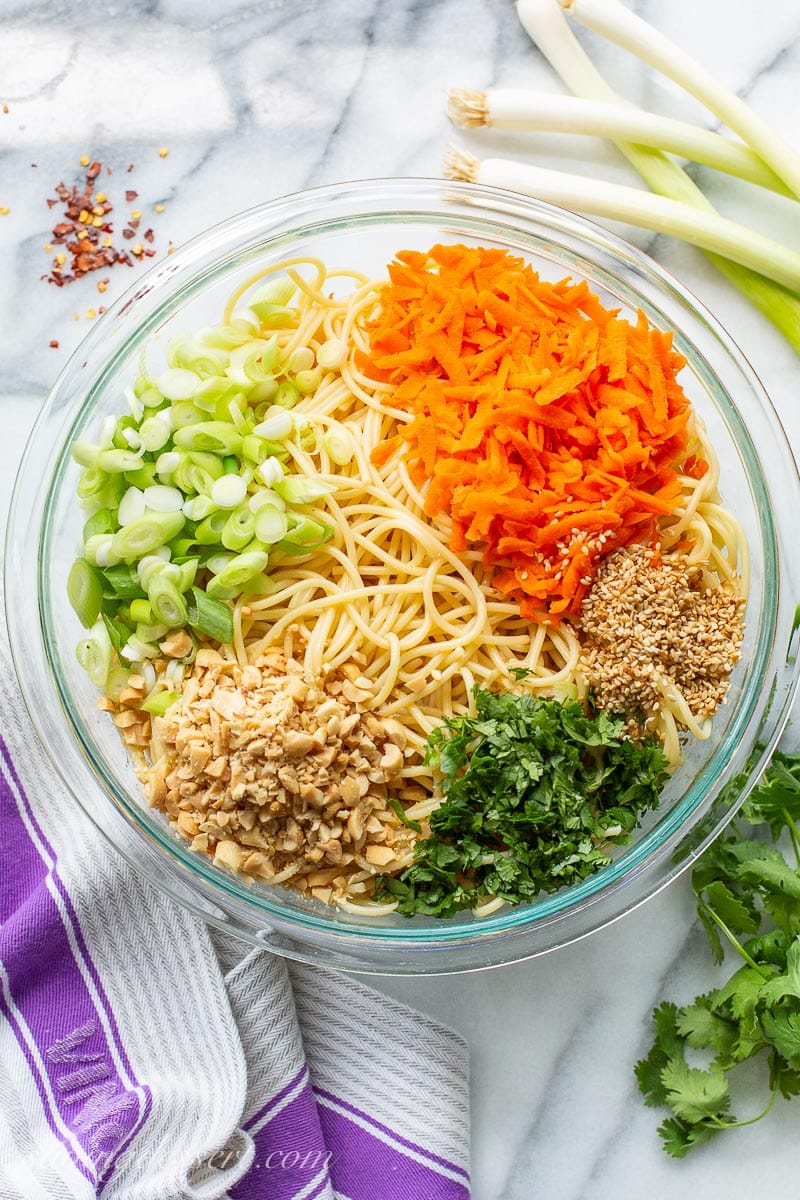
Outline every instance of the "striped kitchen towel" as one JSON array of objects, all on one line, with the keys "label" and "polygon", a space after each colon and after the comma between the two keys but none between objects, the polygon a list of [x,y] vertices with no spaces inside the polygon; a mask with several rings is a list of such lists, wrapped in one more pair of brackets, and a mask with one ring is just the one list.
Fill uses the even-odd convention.
[{"label": "striped kitchen towel", "polygon": [[284,961],[214,934],[132,871],[107,845],[60,784],[25,714],[0,629],[0,1200],[80,1200],[101,1194],[109,1200],[333,1200],[468,1200],[468,1070],[465,1046],[455,1033],[339,973]]}]

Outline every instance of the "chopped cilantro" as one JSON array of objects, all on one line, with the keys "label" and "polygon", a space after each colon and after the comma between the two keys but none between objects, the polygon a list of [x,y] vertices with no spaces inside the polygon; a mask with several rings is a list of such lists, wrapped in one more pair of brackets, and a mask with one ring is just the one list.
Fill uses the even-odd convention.
[{"label": "chopped cilantro", "polygon": [[659,745],[653,738],[635,742],[623,732],[623,719],[600,712],[588,714],[580,703],[474,689],[475,715],[447,719],[428,739],[426,762],[440,772],[443,802],[430,817],[431,836],[417,843],[414,862],[396,877],[381,877],[378,894],[396,899],[402,915],[421,913],[444,917],[494,896],[513,904],[531,900],[539,894],[577,883],[609,862],[606,845],[626,843],[644,811],[657,805],[667,763]]},{"label": "chopped cilantro", "polygon": [[[738,818],[701,858],[692,875],[700,920],[707,932],[716,962],[723,961],[726,943],[744,961],[724,985],[680,1009],[666,1001],[653,1013],[654,1041],[647,1057],[636,1064],[635,1073],[646,1104],[672,1110],[659,1129],[665,1152],[679,1158],[724,1130],[754,1123],[766,1115],[779,1095],[787,1099],[800,1093],[800,831],[800,756],[778,753],[742,808]],[[747,1119],[735,1120],[729,1113],[728,1076],[739,1064],[754,1058],[765,1060],[766,1100],[762,1111]],[[706,1055],[706,1069],[686,1065],[685,1047]],[[771,843],[753,836],[758,826],[772,837]],[[784,855],[783,846],[792,854],[791,864]]]}]

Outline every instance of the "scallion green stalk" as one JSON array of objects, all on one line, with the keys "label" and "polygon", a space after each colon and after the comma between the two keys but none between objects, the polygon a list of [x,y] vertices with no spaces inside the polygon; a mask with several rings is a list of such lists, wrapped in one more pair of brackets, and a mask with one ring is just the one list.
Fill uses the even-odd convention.
[{"label": "scallion green stalk", "polygon": [[800,156],[755,112],[736,95],[723,86],[688,54],[641,18],[616,0],[559,0],[560,4],[579,23],[614,42],[665,75],[699,100],[743,139],[784,182],[795,196],[800,197]]},{"label": "scallion green stalk", "polygon": [[[526,31],[566,86],[578,96],[618,104],[625,103],[604,80],[572,33],[557,0],[517,0],[517,14]],[[771,321],[796,351],[800,354],[800,296],[757,273],[717,255],[709,254],[710,262]],[[675,162],[659,151],[614,139],[616,145],[653,191],[709,212],[716,211],[704,194]]]}]

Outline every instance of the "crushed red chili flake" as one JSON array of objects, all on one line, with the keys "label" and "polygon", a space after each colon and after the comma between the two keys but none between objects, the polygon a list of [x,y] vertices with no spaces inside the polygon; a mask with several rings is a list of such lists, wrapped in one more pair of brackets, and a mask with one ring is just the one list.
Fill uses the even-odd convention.
[{"label": "crushed red chili flake", "polygon": [[[95,181],[102,170],[102,164],[84,155],[80,161],[85,170],[85,184],[68,187],[63,181],[55,188],[56,198],[48,198],[46,202],[51,209],[60,204],[63,208],[62,217],[52,229],[52,242],[64,247],[66,253],[55,255],[50,273],[41,277],[59,287],[74,281],[91,272],[112,267],[117,264],[134,266],[134,258],[125,250],[115,247],[113,238],[114,228],[109,216],[114,207],[103,191],[94,192]],[[122,239],[132,240],[139,225],[138,212],[122,231]],[[135,251],[135,258],[153,257],[155,250]],[[135,190],[128,189],[125,193],[126,201],[130,203],[139,196]],[[111,168],[106,168],[106,175],[112,175]],[[134,165],[129,164],[128,172],[133,171]],[[154,239],[145,235],[149,243]]]},{"label": "crushed red chili flake", "polygon": [[49,342],[49,347],[55,349],[59,349],[59,340],[54,339]]}]

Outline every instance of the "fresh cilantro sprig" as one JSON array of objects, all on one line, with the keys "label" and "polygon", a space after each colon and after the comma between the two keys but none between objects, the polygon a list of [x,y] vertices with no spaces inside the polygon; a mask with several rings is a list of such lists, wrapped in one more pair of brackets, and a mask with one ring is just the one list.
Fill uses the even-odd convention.
[{"label": "fresh cilantro sprig", "polygon": [[514,904],[580,881],[609,862],[607,845],[626,843],[644,811],[657,805],[667,762],[656,740],[633,741],[623,731],[624,720],[602,712],[588,713],[580,703],[474,689],[475,715],[450,718],[428,738],[426,761],[440,774],[443,802],[430,817],[431,835],[417,843],[414,862],[397,876],[380,880],[380,895],[397,899],[400,914],[422,913],[444,918],[495,896]]},{"label": "fresh cilantro sprig", "polygon": [[[731,826],[702,856],[691,875],[699,915],[718,963],[724,960],[726,943],[743,962],[722,987],[697,997],[692,1004],[680,1008],[666,1001],[653,1014],[655,1037],[649,1055],[634,1068],[646,1104],[672,1110],[659,1129],[666,1152],[680,1158],[721,1131],[753,1123],[765,1116],[780,1095],[787,1099],[800,1092],[800,763],[800,754],[777,753]],[[740,1064],[755,1057],[765,1065],[765,1103],[757,1115],[738,1121],[731,1112],[729,1077]],[[687,1063],[687,1049],[704,1056],[704,1067]],[[793,861],[787,861],[780,844],[786,847]],[[771,839],[758,839],[756,829]]]}]

